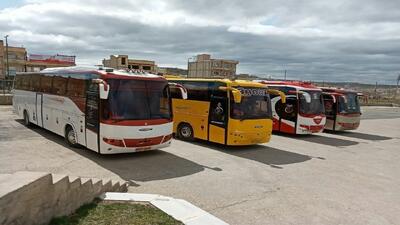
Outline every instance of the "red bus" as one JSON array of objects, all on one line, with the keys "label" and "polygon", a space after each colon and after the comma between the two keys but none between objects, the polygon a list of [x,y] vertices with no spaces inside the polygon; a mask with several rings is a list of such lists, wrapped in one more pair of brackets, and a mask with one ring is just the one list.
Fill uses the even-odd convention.
[{"label": "red bus", "polygon": [[325,112],[327,119],[325,126],[326,130],[338,131],[347,130],[354,130],[358,128],[360,124],[360,119],[361,115],[360,106],[358,98],[361,94],[357,93],[356,91],[348,90],[340,88],[330,88],[322,87],[324,103],[325,107]]},{"label": "red bus", "polygon": [[311,134],[323,131],[326,119],[324,112],[324,106],[322,96],[322,90],[308,82],[294,81],[268,81],[262,80],[257,82],[259,82],[264,84],[271,88],[284,92],[286,95],[286,103],[282,103],[280,96],[271,94],[271,101],[273,112],[273,130],[285,133],[294,134]]}]

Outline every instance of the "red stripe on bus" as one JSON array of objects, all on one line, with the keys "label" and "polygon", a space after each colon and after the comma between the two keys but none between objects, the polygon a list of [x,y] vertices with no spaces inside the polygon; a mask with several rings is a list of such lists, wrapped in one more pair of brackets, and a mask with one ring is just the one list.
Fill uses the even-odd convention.
[{"label": "red stripe on bus", "polygon": [[122,121],[114,120],[101,120],[101,123],[110,125],[127,126],[141,126],[156,125],[160,125],[172,122],[172,120],[166,119],[154,119],[150,120],[120,120]]}]

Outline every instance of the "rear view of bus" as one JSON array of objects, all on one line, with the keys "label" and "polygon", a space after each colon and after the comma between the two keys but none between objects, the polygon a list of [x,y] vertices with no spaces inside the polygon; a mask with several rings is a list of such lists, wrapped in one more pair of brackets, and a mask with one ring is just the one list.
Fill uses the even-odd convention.
[{"label": "rear view of bus", "polygon": [[271,88],[284,92],[286,95],[286,103],[282,103],[280,95],[271,95],[271,100],[273,112],[273,130],[285,133],[294,134],[309,134],[321,132],[323,131],[326,120],[324,112],[324,107],[322,97],[322,90],[310,83],[295,81],[257,81]]},{"label": "rear view of bus", "polygon": [[338,131],[349,130],[354,130],[358,128],[360,124],[360,120],[361,114],[360,107],[358,99],[358,93],[354,91],[336,88],[322,88],[326,114],[327,120],[325,127],[326,130]]},{"label": "rear view of bus", "polygon": [[66,141],[72,146],[81,145],[102,154],[106,154],[136,152],[162,148],[170,145],[172,134],[172,115],[170,105],[168,82],[162,77],[156,75],[141,73],[131,73],[109,69],[87,68],[71,67],[73,68],[63,68],[47,69],[37,73],[24,73],[16,75],[16,84],[14,98],[14,109],[19,116],[23,117],[26,125],[35,124],[65,137]]}]

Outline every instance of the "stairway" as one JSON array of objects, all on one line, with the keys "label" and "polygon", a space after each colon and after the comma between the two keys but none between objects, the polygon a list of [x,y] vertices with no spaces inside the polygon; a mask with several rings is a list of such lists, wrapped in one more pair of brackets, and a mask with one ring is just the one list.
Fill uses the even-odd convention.
[{"label": "stairway", "polygon": [[102,179],[90,178],[84,178],[64,175],[39,172],[20,171],[13,174],[0,174],[0,224],[46,224],[54,217],[69,215],[82,205],[91,202],[95,198],[106,192],[126,192],[128,187],[127,181],[121,180]]}]

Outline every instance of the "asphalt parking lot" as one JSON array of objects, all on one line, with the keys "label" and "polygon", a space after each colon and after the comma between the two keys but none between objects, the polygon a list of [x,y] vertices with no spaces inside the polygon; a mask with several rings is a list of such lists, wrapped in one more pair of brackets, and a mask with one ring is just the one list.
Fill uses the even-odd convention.
[{"label": "asphalt parking lot", "polygon": [[63,138],[37,127],[27,128],[12,114],[12,108],[8,106],[0,106],[0,173],[10,173],[21,170],[42,171],[86,177],[111,178],[119,177],[131,182],[130,192],[160,194],[185,199],[231,224],[381,224],[399,224],[400,218],[400,108],[363,108],[363,119],[360,128],[355,132],[328,133],[299,137],[283,135],[274,135],[270,143],[255,146],[230,148],[203,142],[186,143],[175,139],[171,147],[162,150],[132,154],[102,156],[88,150],[67,147],[64,143]]}]

